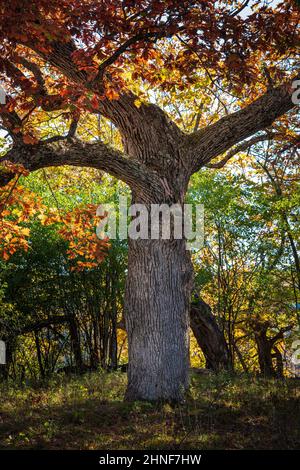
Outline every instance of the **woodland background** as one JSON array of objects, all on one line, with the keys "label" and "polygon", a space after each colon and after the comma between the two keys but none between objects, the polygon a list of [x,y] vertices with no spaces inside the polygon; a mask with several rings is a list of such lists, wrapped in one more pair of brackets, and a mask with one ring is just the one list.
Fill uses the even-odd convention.
[{"label": "woodland background", "polygon": [[[77,369],[115,368],[127,362],[126,334],[122,326],[122,303],[126,270],[127,243],[123,240],[102,241],[96,238],[95,228],[100,219],[95,215],[98,204],[115,202],[117,211],[120,194],[129,195],[125,185],[98,171],[66,167],[61,169],[48,169],[20,178],[1,190],[3,229],[1,233],[1,336],[7,340],[7,365],[1,368],[2,375],[17,381],[43,379],[65,367]],[[205,205],[205,247],[193,254],[196,284],[196,291],[211,308],[228,346],[231,371],[259,373],[278,376],[296,374],[296,369],[291,362],[292,344],[298,337],[300,268],[297,247],[299,240],[299,153],[296,145],[282,146],[272,143],[254,145],[248,153],[235,157],[222,170],[205,169],[194,176],[189,189],[187,202]],[[98,132],[107,141],[118,145],[118,134],[108,123],[89,118],[78,131],[84,139],[97,139]],[[271,343],[272,369],[266,371],[259,362],[260,343]],[[192,333],[191,363],[193,367],[205,367],[205,358]],[[45,133],[57,132],[49,127],[45,118]]]}]

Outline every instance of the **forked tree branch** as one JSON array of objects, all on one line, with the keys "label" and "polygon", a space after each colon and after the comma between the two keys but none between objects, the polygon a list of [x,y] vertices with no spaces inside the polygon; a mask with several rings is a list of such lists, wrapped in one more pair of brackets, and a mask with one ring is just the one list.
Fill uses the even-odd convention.
[{"label": "forked tree branch", "polygon": [[[233,146],[270,126],[273,122],[297,105],[292,100],[292,96],[294,92],[291,81],[268,91],[256,100],[244,108],[236,112],[224,117],[212,125],[186,136],[183,148],[192,171],[192,173],[197,171],[208,163],[213,159],[229,150]],[[300,76],[293,78],[296,80]]]}]

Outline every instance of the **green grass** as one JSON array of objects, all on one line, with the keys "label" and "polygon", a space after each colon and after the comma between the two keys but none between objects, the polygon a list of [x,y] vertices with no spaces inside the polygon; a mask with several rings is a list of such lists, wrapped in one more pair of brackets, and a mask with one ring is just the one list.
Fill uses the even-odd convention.
[{"label": "green grass", "polygon": [[99,372],[71,378],[59,377],[42,386],[28,386],[18,387],[4,384],[0,385],[0,449],[139,449],[279,449],[295,449],[300,447],[300,384],[294,380],[280,381],[222,375],[216,376],[196,376],[192,378],[191,388],[186,404],[175,407],[140,402],[132,403],[123,403],[122,398],[126,384],[126,375],[119,373],[108,374]]}]

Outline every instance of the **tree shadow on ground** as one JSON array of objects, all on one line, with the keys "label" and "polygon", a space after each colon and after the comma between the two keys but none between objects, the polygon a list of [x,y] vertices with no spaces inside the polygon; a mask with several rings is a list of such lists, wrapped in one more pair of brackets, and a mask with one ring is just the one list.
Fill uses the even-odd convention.
[{"label": "tree shadow on ground", "polygon": [[47,392],[38,390],[24,400],[11,407],[7,402],[0,412],[0,449],[101,449],[105,450],[120,449],[169,449],[297,449],[300,444],[300,394],[298,385],[272,382],[266,388],[266,382],[251,384],[247,387],[246,383],[232,382],[208,383],[197,379],[194,383],[194,397],[190,396],[184,405],[173,407],[167,404],[135,403],[124,403],[118,398],[101,399],[94,388],[90,396],[62,396],[60,402],[52,403],[47,399]]}]

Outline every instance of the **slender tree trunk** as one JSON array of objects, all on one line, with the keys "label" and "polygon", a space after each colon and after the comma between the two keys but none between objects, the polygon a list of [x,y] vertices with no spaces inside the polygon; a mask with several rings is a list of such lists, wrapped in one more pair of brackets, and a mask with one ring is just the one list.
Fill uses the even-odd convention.
[{"label": "slender tree trunk", "polygon": [[241,365],[245,373],[249,373],[249,368],[246,363],[240,350],[235,341],[234,346],[234,348]]},{"label": "slender tree trunk", "polygon": [[116,297],[116,293],[115,291],[112,300],[111,322],[110,339],[109,364],[112,369],[117,369],[118,363],[118,353],[117,332],[117,310]]},{"label": "slender tree trunk", "polygon": [[93,311],[92,315],[92,329],[93,341],[91,337],[91,339],[90,344],[91,342],[90,349],[90,368],[96,370],[99,365],[99,349],[100,351],[99,344],[99,338],[100,334],[99,329],[99,323],[98,312]]},{"label": "slender tree trunk", "polygon": [[184,240],[129,240],[129,262],[125,301],[125,312],[126,328],[128,336],[129,356],[128,385],[126,396],[127,400],[153,400],[181,401],[188,386],[189,348],[189,316],[190,298],[192,283],[192,268],[189,254],[186,249]]},{"label": "slender tree trunk", "polygon": [[77,370],[77,371],[81,371],[83,366],[81,350],[80,337],[79,329],[76,320],[71,316],[70,315],[69,322],[69,328],[71,341],[71,345],[74,356],[75,362],[75,366]]},{"label": "slender tree trunk", "polygon": [[45,373],[43,365],[42,355],[41,350],[39,337],[37,332],[36,331],[34,335],[35,337],[36,348],[40,374],[41,378],[44,379],[45,377]]}]

